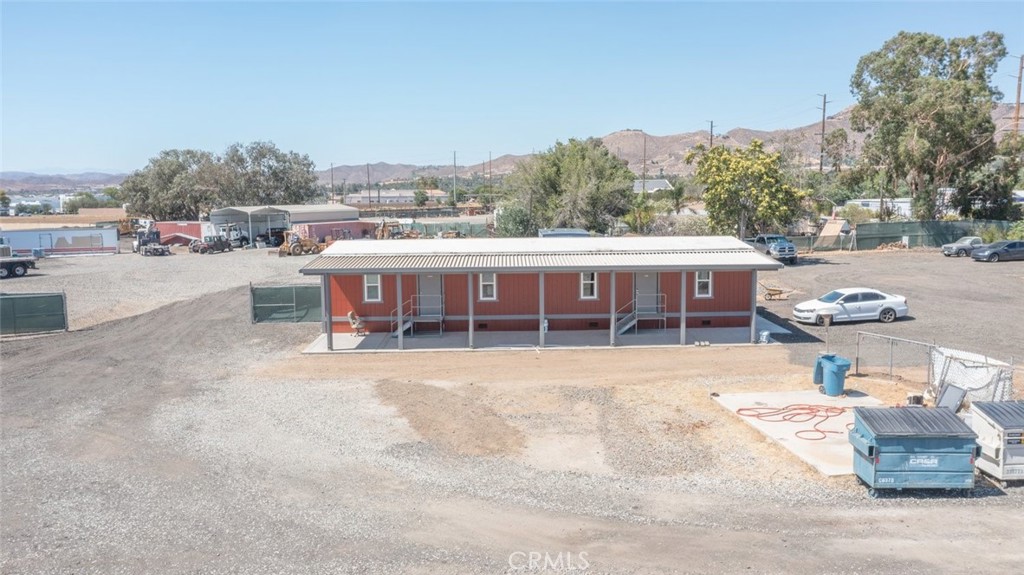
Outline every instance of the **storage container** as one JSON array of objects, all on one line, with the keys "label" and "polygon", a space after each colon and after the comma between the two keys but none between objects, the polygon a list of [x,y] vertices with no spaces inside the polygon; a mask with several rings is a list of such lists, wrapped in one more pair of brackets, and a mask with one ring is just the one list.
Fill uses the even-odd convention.
[{"label": "storage container", "polygon": [[860,481],[867,485],[871,496],[876,496],[881,489],[901,490],[906,488],[925,489],[972,489],[974,485],[975,460],[978,454],[977,434],[951,411],[943,408],[905,407],[898,408],[876,407],[854,407],[854,427],[849,431],[849,440],[854,448],[854,471]]},{"label": "storage container", "polygon": [[1011,402],[974,402],[971,406],[971,427],[978,437],[977,442],[982,450],[975,464],[979,470],[999,481],[1002,486],[1006,487],[1008,481],[1024,481],[1024,407],[1024,403],[1017,401]]}]

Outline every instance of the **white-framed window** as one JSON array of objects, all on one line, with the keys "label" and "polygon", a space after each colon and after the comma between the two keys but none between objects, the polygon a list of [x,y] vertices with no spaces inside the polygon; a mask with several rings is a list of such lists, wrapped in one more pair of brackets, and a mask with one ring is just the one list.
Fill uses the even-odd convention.
[{"label": "white-framed window", "polygon": [[582,272],[580,275],[580,299],[589,300],[598,299],[598,291],[597,272]]},{"label": "white-framed window", "polygon": [[497,300],[497,285],[496,274],[492,272],[483,272],[479,274],[479,300],[484,301],[492,301]]},{"label": "white-framed window", "polygon": [[711,298],[713,295],[712,271],[697,271],[695,274],[695,286],[694,297],[699,298]]},{"label": "white-framed window", "polygon": [[380,274],[364,274],[364,292],[363,296],[364,302],[382,302],[381,285],[381,278]]}]

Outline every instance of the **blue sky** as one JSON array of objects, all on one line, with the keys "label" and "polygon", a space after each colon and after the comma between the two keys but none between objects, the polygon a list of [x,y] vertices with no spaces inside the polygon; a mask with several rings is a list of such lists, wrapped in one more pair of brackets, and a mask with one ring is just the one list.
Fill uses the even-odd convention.
[{"label": "blue sky", "polygon": [[[719,133],[737,127],[768,129],[802,126],[820,121],[821,93],[828,93],[830,114],[854,103],[848,84],[858,59],[903,29],[954,38],[994,30],[1004,34],[1009,54],[1024,54],[1024,2],[867,3],[501,2],[331,2],[26,3],[2,2],[2,171],[135,171],[164,149],[191,148],[220,153],[231,143],[270,140],[283,150],[309,155],[320,170],[335,165],[382,162],[433,165],[451,164],[453,150],[462,166],[502,155],[541,151],[570,138],[600,137],[621,129],[640,129],[657,136],[708,129],[710,119]],[[1016,99],[1017,58],[1002,61],[995,80],[1008,103]]]}]

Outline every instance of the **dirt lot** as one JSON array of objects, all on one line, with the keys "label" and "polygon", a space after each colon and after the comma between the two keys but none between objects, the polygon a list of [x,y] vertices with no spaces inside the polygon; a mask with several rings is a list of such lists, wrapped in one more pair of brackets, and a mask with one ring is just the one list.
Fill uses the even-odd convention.
[{"label": "dirt lot", "polygon": [[[674,573],[740,572],[817,573],[1016,572],[1020,566],[1019,525],[1024,507],[1024,487],[998,489],[982,482],[969,498],[922,492],[870,500],[852,478],[826,479],[710,401],[710,392],[807,388],[813,356],[826,346],[823,328],[803,327],[780,346],[304,356],[299,352],[319,331],[316,325],[251,325],[247,318],[247,282],[303,280],[295,273],[305,259],[273,258],[254,251],[149,259],[131,255],[45,261],[38,275],[4,282],[5,291],[67,291],[73,332],[3,341],[0,357],[3,468],[0,489],[0,569],[5,573],[126,573],[159,572],[501,573],[508,572]],[[829,348],[845,354],[861,329],[1019,358],[1024,263],[982,264],[918,252],[831,254],[762,278],[810,294],[856,283],[909,295],[913,318],[889,325],[865,324],[829,328]],[[923,370],[913,351],[900,351],[895,384],[881,368],[849,384],[893,404],[921,386],[909,375]],[[767,302],[766,310],[783,319],[800,294],[785,302]]]}]

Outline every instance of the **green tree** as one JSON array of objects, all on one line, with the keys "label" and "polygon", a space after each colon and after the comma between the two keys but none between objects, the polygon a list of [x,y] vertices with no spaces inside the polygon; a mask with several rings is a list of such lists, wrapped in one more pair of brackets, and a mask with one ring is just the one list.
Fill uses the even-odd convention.
[{"label": "green tree", "polygon": [[998,63],[1006,54],[1002,34],[989,31],[980,36],[946,39],[931,34],[901,32],[883,44],[883,48],[861,57],[851,80],[851,91],[858,101],[853,110],[851,123],[854,130],[867,133],[860,161],[885,175],[880,196],[896,197],[904,183],[913,197],[915,217],[932,220],[937,214],[938,188],[956,186],[966,174],[993,156],[995,128],[990,115],[994,103],[1003,96],[990,81]]},{"label": "green tree", "polygon": [[636,194],[629,211],[623,216],[623,220],[627,225],[632,233],[645,235],[650,233],[655,220],[656,209],[654,204],[646,194]]},{"label": "green tree", "polygon": [[764,150],[762,141],[754,140],[747,148],[731,149],[720,146],[708,149],[701,145],[687,155],[686,161],[690,163],[697,162],[696,176],[698,181],[706,186],[702,196],[708,215],[711,228],[717,233],[738,234],[741,238],[746,236],[748,225],[752,225],[761,233],[777,229],[783,229],[800,216],[800,205],[804,194],[785,181],[780,153],[769,153]]},{"label": "green tree", "polygon": [[537,236],[538,228],[532,220],[527,208],[514,202],[510,202],[501,206],[495,213],[495,230],[498,236],[503,237],[526,237]]},{"label": "green tree", "polygon": [[195,220],[221,203],[221,186],[224,179],[223,170],[211,153],[195,150],[164,150],[158,157],[151,159],[146,167],[131,174],[122,183],[119,195],[124,202],[128,204],[130,213],[159,220]]},{"label": "green tree", "polygon": [[6,190],[0,190],[0,208],[5,210],[9,209],[11,202],[10,197],[7,195]]},{"label": "green tree", "polygon": [[876,216],[875,212],[856,203],[848,203],[841,208],[837,212],[838,217],[846,220],[853,228],[862,223],[868,222]]},{"label": "green tree", "polygon": [[952,205],[962,217],[977,219],[1008,220],[1020,220],[1022,216],[1021,206],[1013,201],[1013,192],[1019,180],[1022,169],[1021,155],[1024,151],[1024,138],[1012,134],[999,143],[996,156],[988,163],[972,171],[950,199]]},{"label": "green tree", "polygon": [[246,146],[235,144],[229,147],[222,159],[206,151],[190,150],[164,150],[144,168],[133,173],[123,182],[117,196],[118,200],[128,204],[130,213],[162,220],[179,219],[194,220],[216,208],[235,205],[302,204],[326,194],[318,188],[313,165],[308,156],[282,152],[269,142],[256,142]]},{"label": "green tree", "polygon": [[629,211],[633,199],[632,184],[635,177],[628,169],[626,162],[610,154],[599,138],[584,140],[571,139],[565,144],[560,142],[545,152],[533,156],[518,165],[513,173],[503,180],[506,196],[506,204],[519,207],[525,210],[531,231],[546,227],[577,227],[600,233],[606,233],[618,219]]},{"label": "green tree", "polygon": [[424,189],[417,189],[414,193],[414,206],[421,207],[425,206],[428,200],[428,195]]},{"label": "green tree", "polygon": [[86,192],[79,192],[74,195],[75,196],[64,204],[64,212],[70,214],[77,214],[81,208],[96,208],[100,206],[100,203],[93,194]]},{"label": "green tree", "polygon": [[283,152],[270,142],[254,142],[247,145],[236,143],[227,148],[221,162],[224,168],[216,175],[220,182],[220,201],[222,206],[230,205],[304,204],[318,197],[317,178],[314,172],[315,166],[308,156],[290,152]]},{"label": "green tree", "polygon": [[825,135],[823,143],[824,147],[824,160],[832,169],[836,173],[840,173],[843,166],[854,149],[844,128],[839,128],[829,132]]}]

